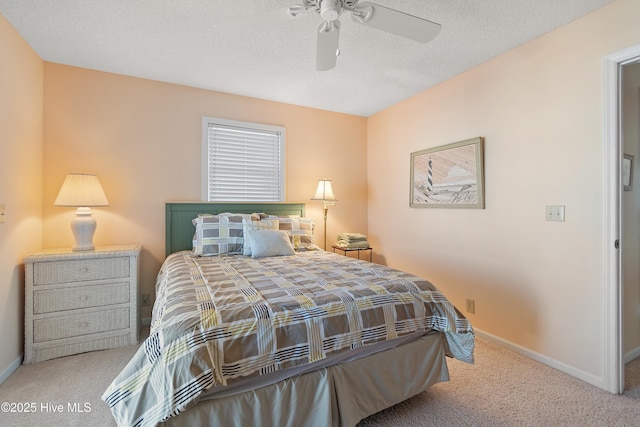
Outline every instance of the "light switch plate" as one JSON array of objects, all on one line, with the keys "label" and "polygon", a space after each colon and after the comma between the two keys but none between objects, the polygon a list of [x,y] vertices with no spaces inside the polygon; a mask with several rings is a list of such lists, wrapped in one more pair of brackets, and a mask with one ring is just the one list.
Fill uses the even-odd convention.
[{"label": "light switch plate", "polygon": [[546,221],[557,221],[561,222],[565,221],[565,205],[547,205],[545,211],[545,217]]}]

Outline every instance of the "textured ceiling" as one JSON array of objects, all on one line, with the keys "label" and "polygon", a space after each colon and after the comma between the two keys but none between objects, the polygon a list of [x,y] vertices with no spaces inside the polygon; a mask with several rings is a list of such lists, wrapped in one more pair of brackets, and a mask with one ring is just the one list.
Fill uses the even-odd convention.
[{"label": "textured ceiling", "polygon": [[442,24],[442,31],[433,41],[423,44],[356,24],[347,15],[341,18],[340,51],[337,67],[331,71],[315,72],[316,27],[321,19],[315,14],[302,16],[281,24],[234,35],[220,34],[212,26],[245,16],[288,6],[298,1],[292,0],[0,0],[0,11],[43,60],[58,63],[334,111],[364,116],[368,116],[484,62],[498,55],[607,4],[613,0],[372,0],[377,4],[418,16]]}]

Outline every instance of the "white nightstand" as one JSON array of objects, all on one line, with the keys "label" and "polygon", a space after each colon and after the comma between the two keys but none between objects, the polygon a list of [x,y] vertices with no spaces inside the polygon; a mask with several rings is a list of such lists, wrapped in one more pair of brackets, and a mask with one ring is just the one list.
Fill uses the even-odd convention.
[{"label": "white nightstand", "polygon": [[137,344],[140,325],[138,302],[138,285],[140,245],[98,247],[94,250],[74,252],[70,249],[58,249],[48,250],[25,257],[25,346],[24,363],[27,364],[79,353]]}]

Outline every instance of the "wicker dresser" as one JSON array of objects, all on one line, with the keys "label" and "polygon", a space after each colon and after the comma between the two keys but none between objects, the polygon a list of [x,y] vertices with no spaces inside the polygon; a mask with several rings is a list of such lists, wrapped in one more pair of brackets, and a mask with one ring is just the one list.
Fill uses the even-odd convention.
[{"label": "wicker dresser", "polygon": [[140,245],[97,247],[94,251],[74,252],[69,249],[48,250],[25,257],[25,348],[24,363],[27,364],[79,353],[137,344],[140,325],[138,302],[138,282]]}]

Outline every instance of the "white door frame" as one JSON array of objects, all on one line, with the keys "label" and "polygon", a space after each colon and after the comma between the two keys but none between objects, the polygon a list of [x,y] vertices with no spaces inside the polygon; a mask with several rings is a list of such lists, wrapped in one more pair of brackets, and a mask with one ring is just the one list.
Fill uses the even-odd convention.
[{"label": "white door frame", "polygon": [[620,245],[621,233],[621,166],[622,156],[620,100],[621,76],[621,66],[636,61],[640,56],[640,44],[615,53],[604,58],[604,89],[603,93],[604,109],[603,134],[604,146],[604,272],[604,333],[603,366],[603,388],[612,393],[622,393],[624,389],[623,334],[623,295],[622,270],[620,250],[614,246],[617,240]]}]

